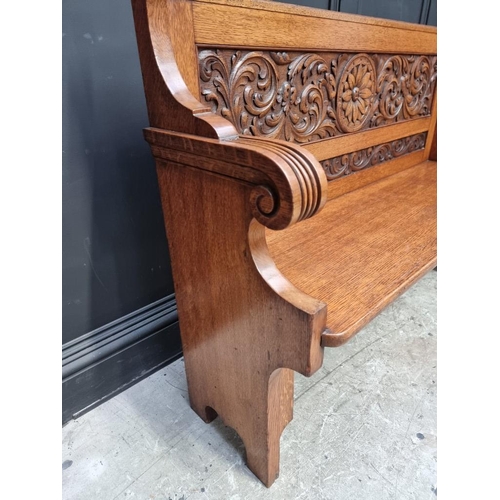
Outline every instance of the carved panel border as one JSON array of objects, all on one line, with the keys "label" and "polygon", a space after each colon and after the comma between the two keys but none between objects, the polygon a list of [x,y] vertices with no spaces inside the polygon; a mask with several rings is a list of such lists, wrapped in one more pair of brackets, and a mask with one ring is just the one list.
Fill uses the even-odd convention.
[{"label": "carved panel border", "polygon": [[328,180],[331,181],[350,174],[379,164],[416,151],[424,149],[427,135],[427,132],[413,135],[390,142],[353,152],[329,159],[320,162],[324,169]]},{"label": "carved panel border", "polygon": [[214,111],[232,122],[240,134],[266,137],[304,143],[430,115],[437,74],[437,57],[424,55],[360,54],[326,52],[314,53],[260,51],[243,51],[232,49],[204,49],[199,51],[200,87],[202,101],[209,103]]}]

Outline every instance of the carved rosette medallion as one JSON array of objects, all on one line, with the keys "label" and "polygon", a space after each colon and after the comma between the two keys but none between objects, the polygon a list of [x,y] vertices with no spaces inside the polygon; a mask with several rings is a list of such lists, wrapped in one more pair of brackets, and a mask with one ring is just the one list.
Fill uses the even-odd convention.
[{"label": "carved rosette medallion", "polygon": [[375,97],[375,87],[376,71],[373,62],[367,55],[361,54],[353,57],[346,65],[340,77],[339,88],[337,96],[337,116],[340,127],[345,132],[354,132],[360,130],[370,117],[372,105]]}]

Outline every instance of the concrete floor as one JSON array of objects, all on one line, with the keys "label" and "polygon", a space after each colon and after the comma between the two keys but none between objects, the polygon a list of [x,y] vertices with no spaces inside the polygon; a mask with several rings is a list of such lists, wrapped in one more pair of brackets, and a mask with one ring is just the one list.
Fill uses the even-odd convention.
[{"label": "concrete floor", "polygon": [[78,419],[70,422],[63,429],[63,500],[119,500],[132,499],[192,500],[325,499],[346,500],[431,499],[437,496],[436,406],[436,272],[431,271],[345,346],[325,351],[325,362],[321,370],[309,379],[296,374],[294,418],[284,431],[281,440],[281,475],[270,489],[265,488],[245,466],[243,445],[236,433],[218,420],[206,425],[189,407],[183,361],[179,360]]}]

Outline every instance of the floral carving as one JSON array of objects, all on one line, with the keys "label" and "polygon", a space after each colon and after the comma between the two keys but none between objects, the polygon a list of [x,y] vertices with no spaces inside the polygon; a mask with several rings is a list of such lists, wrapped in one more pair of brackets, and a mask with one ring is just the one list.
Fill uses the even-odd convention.
[{"label": "floral carving", "polygon": [[362,128],[369,116],[375,95],[375,69],[373,63],[369,57],[365,55],[359,55],[352,58],[345,68],[340,78],[339,93],[337,99],[337,111],[340,125],[345,132],[353,132]]},{"label": "floral carving", "polygon": [[291,103],[297,104],[296,95],[296,88],[287,81],[282,84],[277,96],[277,101],[282,107],[285,115],[289,113]]},{"label": "floral carving", "polygon": [[324,53],[310,53],[267,51],[237,51],[230,49],[204,49],[199,52],[201,95],[203,100],[211,104],[212,110],[231,121],[242,135],[262,136],[302,143],[309,142],[388,124],[430,115],[437,72],[436,56]]},{"label": "floral carving", "polygon": [[427,133],[420,133],[387,143],[357,151],[323,161],[321,163],[325,171],[328,180],[330,181],[338,178],[401,156],[424,148],[426,139]]},{"label": "floral carving", "polygon": [[[275,66],[272,61],[261,52],[253,52],[242,55],[239,51],[231,56],[231,71],[225,61],[212,51],[207,51],[200,69],[200,74],[202,81],[211,81],[211,88],[203,89],[202,94],[207,101],[213,103],[220,114],[232,122],[241,134],[254,135],[255,123],[255,118],[266,117],[272,110],[276,100],[278,77]],[[263,129],[266,120],[260,120],[259,126]]]},{"label": "floral carving", "polygon": [[396,55],[380,60],[377,85],[378,101],[374,114],[371,121],[371,127],[412,118],[429,115],[431,111],[431,106],[437,74],[437,56],[404,56]]},{"label": "floral carving", "polygon": [[303,55],[291,60],[287,53],[273,52],[268,53],[257,51],[243,53],[239,51],[229,54],[225,51],[206,50],[199,53],[202,97],[211,104],[214,111],[229,119],[242,134],[280,138],[300,143],[332,136],[338,132],[334,123],[334,112],[331,103],[336,94],[336,86],[334,78],[325,60],[316,54]]}]

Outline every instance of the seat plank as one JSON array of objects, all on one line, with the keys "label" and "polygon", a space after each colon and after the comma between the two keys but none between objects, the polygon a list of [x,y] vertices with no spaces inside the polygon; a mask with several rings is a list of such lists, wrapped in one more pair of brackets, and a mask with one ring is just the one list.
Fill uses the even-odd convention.
[{"label": "seat plank", "polygon": [[267,239],[270,252],[281,272],[300,290],[328,304],[328,315],[327,324],[332,333],[323,337],[323,346],[335,346],[343,344],[420,277],[436,265],[437,242],[436,233],[436,162],[427,161],[328,202],[322,212],[311,219],[283,231],[267,231]]}]

